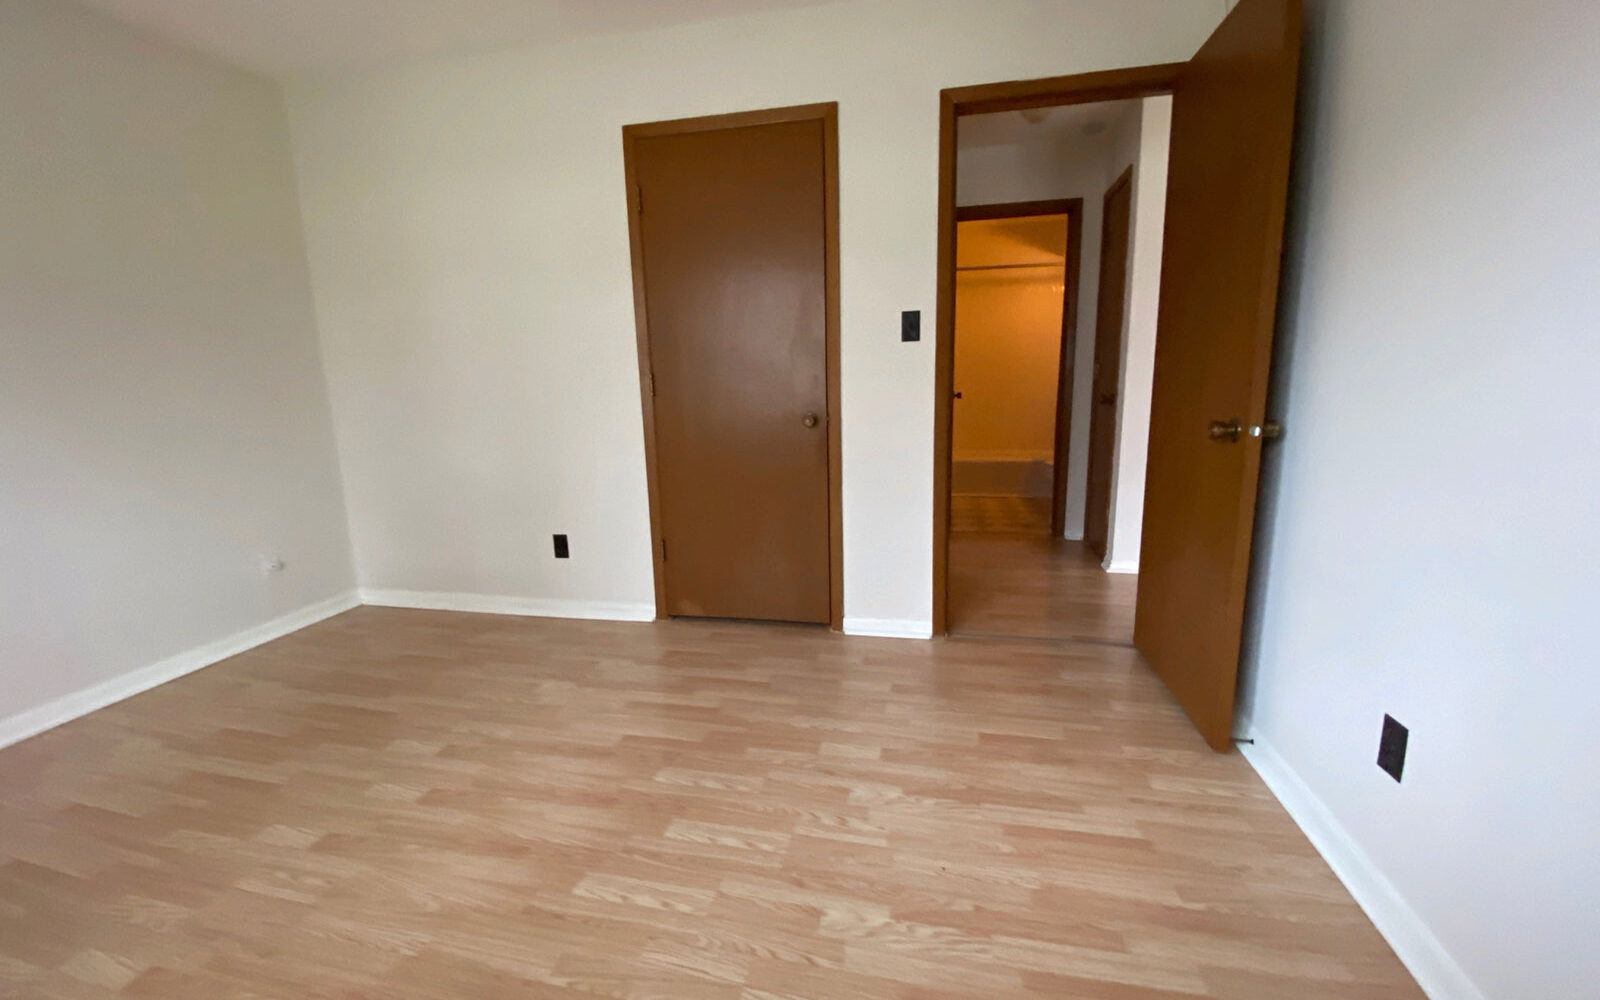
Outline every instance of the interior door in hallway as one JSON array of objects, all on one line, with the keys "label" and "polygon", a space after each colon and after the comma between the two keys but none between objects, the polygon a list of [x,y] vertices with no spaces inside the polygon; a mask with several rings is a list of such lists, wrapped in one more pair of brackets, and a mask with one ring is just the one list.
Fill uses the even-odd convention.
[{"label": "interior door in hallway", "polygon": [[651,401],[658,561],[667,614],[827,623],[830,619],[830,525],[824,121],[813,119],[636,137],[633,146]]},{"label": "interior door in hallway", "polygon": [[1175,82],[1168,193],[1135,641],[1214,749],[1229,748],[1254,521],[1270,359],[1275,323],[1301,39],[1300,0],[1241,0]]},{"label": "interior door in hallway", "polygon": [[1084,541],[1097,558],[1104,560],[1107,548],[1121,368],[1122,337],[1125,318],[1132,188],[1132,167],[1128,168],[1107,191],[1104,200],[1093,375]]}]

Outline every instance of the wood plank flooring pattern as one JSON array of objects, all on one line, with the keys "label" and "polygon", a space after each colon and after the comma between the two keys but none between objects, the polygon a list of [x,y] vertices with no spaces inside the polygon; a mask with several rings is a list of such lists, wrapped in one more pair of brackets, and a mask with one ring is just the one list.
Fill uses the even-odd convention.
[{"label": "wood plank flooring pattern", "polygon": [[1107,574],[1083,542],[1034,536],[964,533],[951,535],[949,566],[950,625],[953,633],[974,636],[1013,636],[1112,643],[1132,645],[1138,577],[1126,574]]},{"label": "wood plank flooring pattern", "polygon": [[1211,755],[1133,652],[1109,647],[856,639],[803,628],[713,623],[583,623],[361,608],[0,752],[0,994],[36,998],[483,998],[789,1000],[829,998],[1149,1000],[1195,997],[1383,1000],[1421,996],[1386,945],[1241,757]]},{"label": "wood plank flooring pattern", "polygon": [[1049,535],[1051,518],[1050,499],[1009,495],[954,494],[950,499],[951,532],[995,532],[1038,535]]}]

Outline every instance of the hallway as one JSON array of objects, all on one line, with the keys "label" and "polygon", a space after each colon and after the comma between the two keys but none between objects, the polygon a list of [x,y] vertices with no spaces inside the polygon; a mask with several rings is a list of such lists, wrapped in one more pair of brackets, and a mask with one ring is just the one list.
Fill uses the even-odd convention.
[{"label": "hallway", "polygon": [[1056,639],[1131,645],[1138,576],[1106,573],[1082,542],[1053,539],[1046,534],[957,531],[950,536],[950,620],[952,634]]}]

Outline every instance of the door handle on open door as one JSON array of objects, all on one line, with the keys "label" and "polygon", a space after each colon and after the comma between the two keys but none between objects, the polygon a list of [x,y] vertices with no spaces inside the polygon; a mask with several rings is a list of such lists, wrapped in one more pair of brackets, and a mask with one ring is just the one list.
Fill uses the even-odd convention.
[{"label": "door handle on open door", "polygon": [[1212,420],[1207,431],[1212,440],[1236,442],[1244,435],[1265,440],[1276,440],[1282,437],[1282,426],[1278,421],[1269,420],[1259,425],[1243,426],[1237,419],[1226,421]]},{"label": "door handle on open door", "polygon": [[1243,429],[1239,420],[1235,419],[1228,421],[1214,420],[1210,422],[1208,433],[1210,438],[1217,441],[1236,442],[1240,439]]}]

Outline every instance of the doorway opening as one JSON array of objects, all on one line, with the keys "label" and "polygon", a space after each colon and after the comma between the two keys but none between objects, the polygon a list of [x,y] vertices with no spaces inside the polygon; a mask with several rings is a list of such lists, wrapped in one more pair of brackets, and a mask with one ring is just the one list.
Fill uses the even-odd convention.
[{"label": "doorway opening", "polygon": [[1081,250],[1082,198],[957,207],[956,314],[956,401],[952,432],[952,518],[958,530],[1058,534],[1062,529],[1066,484],[1067,413],[1071,385],[1063,386],[1075,330]]},{"label": "doorway opening", "polygon": [[[1104,570],[1137,571],[1131,641],[1214,750],[1230,749],[1263,443],[1283,433],[1267,412],[1302,37],[1301,0],[1238,0],[1193,57],[1181,63],[949,89],[941,93],[939,162],[933,549],[933,632],[950,632],[953,589],[951,497],[957,290],[957,205],[1018,199],[1017,192],[973,194],[974,179],[983,177],[969,148],[964,163],[958,131],[965,120],[1002,113],[1029,112],[1015,128],[1085,114],[1084,105],[1137,101],[1141,135],[1165,136],[1167,181],[1164,208],[1135,172],[1125,195],[1113,181],[1098,203],[1085,196],[1085,229],[1092,228],[1091,206],[1115,222],[1125,197],[1129,216],[1124,295],[1115,294],[1115,272],[1106,275],[1108,301],[1123,303],[1124,316],[1104,311],[1104,336],[1081,337],[1073,352],[1067,530],[1073,521],[1071,466],[1082,467],[1085,525],[1091,496],[1106,496]],[[1138,318],[1154,313],[1159,332],[1146,355],[1135,349]],[[1012,161],[1004,183],[1021,183],[1025,158],[1016,152],[985,154],[992,161]],[[1155,304],[1136,296],[1141,270],[1154,264]],[[1141,224],[1164,210],[1162,239],[1141,240]],[[1125,478],[1129,462],[1143,463],[1142,491]],[[1123,513],[1139,511],[1138,532],[1122,530]],[[1092,396],[1096,355],[1101,366],[1100,394]],[[1148,405],[1134,398],[1148,375]],[[1106,256],[1120,260],[1115,229]],[[1101,470],[1091,494],[1089,469]],[[1103,241],[1085,236],[1085,251]],[[1081,138],[1092,123],[1077,119]],[[1121,365],[1111,379],[1110,356]]]},{"label": "doorway opening", "polygon": [[949,484],[948,626],[952,634],[1043,638],[1132,645],[1171,116],[1171,96],[1154,95],[966,115],[957,118],[951,457]]}]

